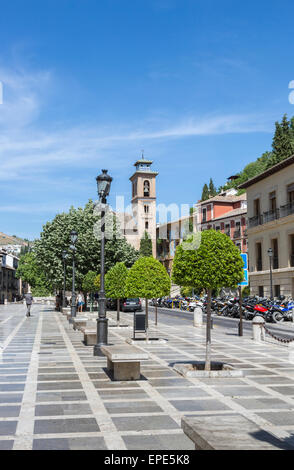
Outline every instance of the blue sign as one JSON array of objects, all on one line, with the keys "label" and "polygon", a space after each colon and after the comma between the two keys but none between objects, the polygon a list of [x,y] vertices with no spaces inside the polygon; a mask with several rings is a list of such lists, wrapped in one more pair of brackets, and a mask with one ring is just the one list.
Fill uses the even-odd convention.
[{"label": "blue sign", "polygon": [[244,281],[239,284],[239,286],[248,286],[249,283],[248,278],[248,255],[244,253],[241,253],[241,256],[243,260],[244,266],[243,264],[244,277]]}]

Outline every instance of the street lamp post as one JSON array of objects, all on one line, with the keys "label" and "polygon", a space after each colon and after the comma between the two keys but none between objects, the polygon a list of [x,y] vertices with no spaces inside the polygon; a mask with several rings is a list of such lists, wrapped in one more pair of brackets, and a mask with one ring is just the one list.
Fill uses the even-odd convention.
[{"label": "street lamp post", "polygon": [[78,233],[74,230],[72,230],[70,236],[71,240],[71,244],[70,249],[71,249],[73,254],[72,267],[72,290],[71,311],[71,316],[69,320],[70,323],[72,323],[74,318],[76,317],[76,302],[75,281],[75,260],[76,244],[78,237]]},{"label": "street lamp post", "polygon": [[98,356],[101,355],[101,346],[107,344],[108,332],[108,321],[106,317],[106,307],[105,309],[106,300],[104,286],[105,262],[105,215],[107,199],[106,199],[109,194],[111,185],[112,179],[107,173],[107,170],[102,170],[102,174],[96,177],[99,200],[102,204],[101,217],[101,266],[100,279],[99,304],[99,311],[97,321],[97,342],[94,348],[94,356]]},{"label": "street lamp post", "polygon": [[273,288],[272,271],[272,262],[273,252],[272,248],[269,248],[268,251],[270,266],[270,297],[272,301],[273,299]]},{"label": "street lamp post", "polygon": [[68,257],[67,251],[65,250],[62,251],[63,265],[64,274],[63,285],[63,293],[62,308],[66,308],[67,304],[66,306],[66,260]]}]

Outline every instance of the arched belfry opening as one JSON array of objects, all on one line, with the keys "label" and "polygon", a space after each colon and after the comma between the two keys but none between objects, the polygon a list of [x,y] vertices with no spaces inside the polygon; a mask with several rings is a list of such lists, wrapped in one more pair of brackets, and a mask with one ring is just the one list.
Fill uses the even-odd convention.
[{"label": "arched belfry opening", "polygon": [[144,197],[150,197],[150,183],[147,179],[146,181],[145,179],[143,187],[144,191]]}]

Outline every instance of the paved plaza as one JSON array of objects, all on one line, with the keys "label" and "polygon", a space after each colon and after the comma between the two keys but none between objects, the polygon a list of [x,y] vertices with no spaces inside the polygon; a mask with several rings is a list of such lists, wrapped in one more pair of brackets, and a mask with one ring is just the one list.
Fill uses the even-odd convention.
[{"label": "paved plaza", "polygon": [[[52,306],[33,304],[31,318],[26,318],[24,305],[0,305],[0,342],[2,349],[0,360],[0,449],[13,450],[31,449],[36,450],[56,449],[151,450],[192,450],[194,446],[181,430],[181,417],[186,416],[216,416],[227,414],[238,414],[260,426],[263,430],[258,437],[261,449],[264,441],[271,441],[277,449],[294,448],[294,350],[285,346],[266,343],[256,343],[251,340],[251,332],[245,331],[245,337],[239,338],[235,332],[218,326],[212,331],[213,345],[213,359],[231,363],[244,371],[244,378],[185,379],[172,370],[173,363],[203,360],[205,355],[205,329],[193,328],[192,315],[191,323],[159,313],[159,326],[154,328],[153,315],[150,320],[150,337],[159,337],[167,340],[165,344],[151,344],[138,346],[149,353],[149,360],[141,364],[141,380],[133,382],[113,382],[106,372],[106,357],[93,357],[93,347],[84,345],[82,333],[74,330],[62,314],[54,311]],[[109,342],[113,344],[125,342],[133,333],[131,328],[109,328]],[[121,318],[132,326],[133,315],[124,313]],[[116,312],[109,312],[109,317],[115,318]]]}]

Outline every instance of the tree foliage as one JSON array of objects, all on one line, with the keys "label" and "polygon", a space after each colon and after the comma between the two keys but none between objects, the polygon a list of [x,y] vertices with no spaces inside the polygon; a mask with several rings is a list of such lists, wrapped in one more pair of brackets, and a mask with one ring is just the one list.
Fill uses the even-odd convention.
[{"label": "tree foliage", "polygon": [[152,256],[152,242],[150,236],[147,232],[148,231],[144,231],[143,237],[141,238],[140,243],[140,248],[139,253],[140,251],[140,256],[144,257],[148,257]]},{"label": "tree foliage", "polygon": [[83,292],[91,293],[95,293],[97,291],[97,287],[96,286],[95,281],[97,277],[97,272],[91,270],[83,277],[82,288]]},{"label": "tree foliage", "polygon": [[99,274],[95,276],[94,282],[95,290],[98,291],[100,290],[100,274]]},{"label": "tree foliage", "polygon": [[190,241],[192,245],[192,239],[186,241],[185,244],[181,244],[177,247],[174,260],[172,274],[172,278],[175,283],[181,286],[193,286],[198,288],[213,289],[221,287],[236,287],[243,279],[243,261],[238,248],[234,244],[227,235],[219,231],[211,230],[206,230],[201,233],[201,242],[198,249],[185,249]]},{"label": "tree foliage", "polygon": [[207,184],[205,183],[203,187],[202,192],[201,201],[205,201],[205,200],[209,199],[209,190]]},{"label": "tree foliage", "polygon": [[[68,261],[66,267],[67,288],[70,288],[72,280],[72,252],[69,248],[71,243],[70,238],[70,233],[73,229],[77,231],[78,235],[75,258],[76,258],[76,285],[77,289],[81,290],[84,277],[89,271],[100,271],[100,250],[101,242],[94,234],[96,225],[99,224],[100,216],[94,214],[94,205],[92,201],[89,201],[84,208],[77,208],[71,207],[69,212],[58,214],[51,222],[47,222],[43,227],[39,240],[36,240],[34,245],[38,263],[45,274],[50,285],[56,288],[61,288],[63,283],[63,271],[62,252],[65,248],[69,254]],[[114,236],[112,240],[106,239],[105,246],[105,266],[106,270],[110,269],[116,262],[121,261],[125,262],[126,266],[131,266],[138,257],[138,253],[133,247],[128,244],[124,238],[120,238],[117,233],[117,226],[115,226]]]},{"label": "tree foliage", "polygon": [[136,261],[129,271],[126,283],[126,297],[141,297],[147,299],[169,295],[171,286],[170,278],[167,273],[163,265],[157,260],[152,257],[142,257]]},{"label": "tree foliage", "polygon": [[116,299],[120,299],[125,297],[125,288],[126,282],[128,275],[128,270],[123,262],[118,262],[108,271],[105,276],[105,291],[108,298]]},{"label": "tree foliage", "polygon": [[22,281],[27,282],[31,286],[33,295],[40,296],[44,296],[48,295],[52,292],[49,285],[43,272],[40,268],[37,262],[36,254],[32,251],[21,256],[19,262],[18,267],[16,273],[16,277],[22,279]]}]

